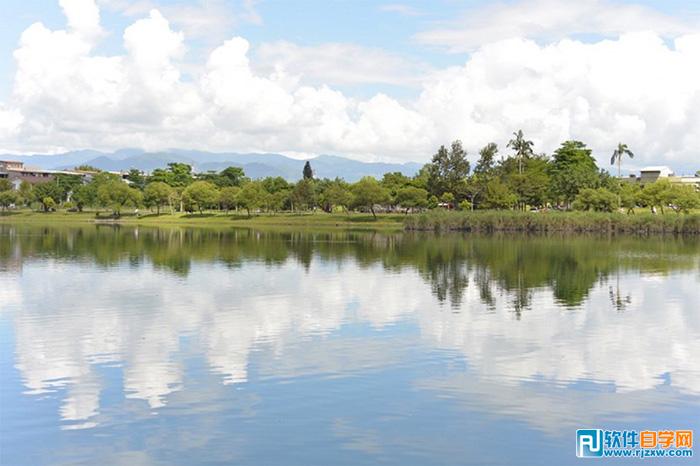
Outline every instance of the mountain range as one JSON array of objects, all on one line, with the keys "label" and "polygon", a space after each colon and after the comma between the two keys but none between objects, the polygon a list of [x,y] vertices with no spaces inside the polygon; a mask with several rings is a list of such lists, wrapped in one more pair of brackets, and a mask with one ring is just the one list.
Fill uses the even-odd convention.
[{"label": "mountain range", "polygon": [[[123,171],[135,168],[146,172],[165,167],[172,162],[186,163],[192,166],[195,172],[219,171],[229,166],[242,167],[248,177],[255,179],[270,176],[280,176],[291,182],[302,178],[302,170],[306,160],[294,159],[280,154],[268,153],[215,153],[200,151],[175,149],[159,152],[147,152],[136,149],[122,149],[111,153],[88,150],[73,151],[54,155],[28,155],[24,156],[0,155],[0,160],[15,160],[23,162],[26,166],[47,169],[70,169],[80,165],[89,165],[102,170],[115,171]],[[321,155],[307,160],[311,163],[315,178],[332,178],[339,177],[353,183],[366,175],[381,178],[386,172],[400,172],[411,177],[421,168],[421,164],[412,162],[404,163],[368,163],[332,155]]]}]

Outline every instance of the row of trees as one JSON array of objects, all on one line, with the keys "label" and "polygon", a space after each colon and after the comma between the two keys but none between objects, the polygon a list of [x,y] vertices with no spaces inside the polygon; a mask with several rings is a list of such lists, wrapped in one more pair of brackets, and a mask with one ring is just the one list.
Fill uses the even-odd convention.
[{"label": "row of trees", "polygon": [[[518,130],[508,144],[509,155],[499,157],[499,147],[493,142],[480,149],[473,166],[460,141],[454,141],[450,147],[441,146],[429,162],[412,178],[398,172],[385,174],[380,181],[368,176],[352,184],[340,179],[315,179],[310,163],[305,163],[301,181],[292,184],[279,176],[250,181],[240,167],[229,167],[221,171],[194,174],[188,164],[173,163],[146,176],[138,170],[130,170],[125,184],[117,175],[99,172],[85,185],[79,176],[59,175],[53,182],[34,185],[22,184],[18,192],[0,189],[0,205],[33,204],[49,211],[59,204],[81,210],[87,207],[110,208],[117,216],[123,208],[145,206],[159,213],[164,209],[192,212],[210,209],[230,210],[243,208],[249,215],[255,211],[296,211],[320,209],[325,211],[359,209],[375,213],[376,206],[401,209],[407,213],[414,209],[434,208],[440,205],[452,209],[507,209],[548,208],[613,211],[624,207],[630,214],[637,205],[663,210],[669,207],[678,212],[685,212],[700,206],[700,197],[694,187],[674,185],[665,180],[643,186],[619,179],[621,159],[635,156],[626,145],[620,144],[612,154],[611,164],[618,166],[618,179],[597,166],[589,148],[580,141],[565,141],[551,156],[534,153],[534,144]],[[79,167],[88,171],[92,167]]]}]

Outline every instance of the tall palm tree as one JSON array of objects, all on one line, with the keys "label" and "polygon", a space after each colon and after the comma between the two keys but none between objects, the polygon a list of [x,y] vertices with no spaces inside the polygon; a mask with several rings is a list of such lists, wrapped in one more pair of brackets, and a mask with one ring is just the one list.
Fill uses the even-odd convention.
[{"label": "tall palm tree", "polygon": [[519,174],[522,174],[522,159],[532,156],[533,152],[533,142],[529,140],[525,140],[522,130],[520,129],[517,133],[515,132],[512,134],[516,137],[510,140],[506,146],[513,149],[518,160]]},{"label": "tall palm tree", "polygon": [[634,156],[633,152],[628,148],[627,144],[619,143],[617,147],[613,153],[611,159],[611,166],[617,162],[618,170],[618,178],[621,178],[621,161],[624,155],[628,155],[632,159]]}]

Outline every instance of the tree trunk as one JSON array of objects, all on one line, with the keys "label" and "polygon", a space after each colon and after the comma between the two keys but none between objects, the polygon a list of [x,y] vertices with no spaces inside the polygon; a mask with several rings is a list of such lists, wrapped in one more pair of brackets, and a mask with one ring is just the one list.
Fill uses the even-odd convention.
[{"label": "tree trunk", "polygon": [[372,214],[374,218],[375,219],[376,219],[376,215],[373,207],[372,205],[370,208]]}]

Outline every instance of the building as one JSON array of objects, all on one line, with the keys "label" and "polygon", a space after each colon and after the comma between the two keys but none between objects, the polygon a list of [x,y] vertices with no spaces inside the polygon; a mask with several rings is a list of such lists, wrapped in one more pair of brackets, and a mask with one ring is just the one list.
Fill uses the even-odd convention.
[{"label": "building", "polygon": [[0,178],[8,179],[13,185],[16,190],[23,181],[33,184],[42,183],[52,181],[59,175],[77,175],[86,178],[85,173],[73,171],[59,170],[50,170],[35,168],[25,167],[22,162],[0,160]]},{"label": "building", "polygon": [[672,169],[666,166],[651,166],[640,169],[640,176],[630,175],[627,181],[640,183],[642,185],[655,182],[661,179],[667,179],[670,183],[694,186],[698,189],[700,189],[700,176],[676,176]]}]

